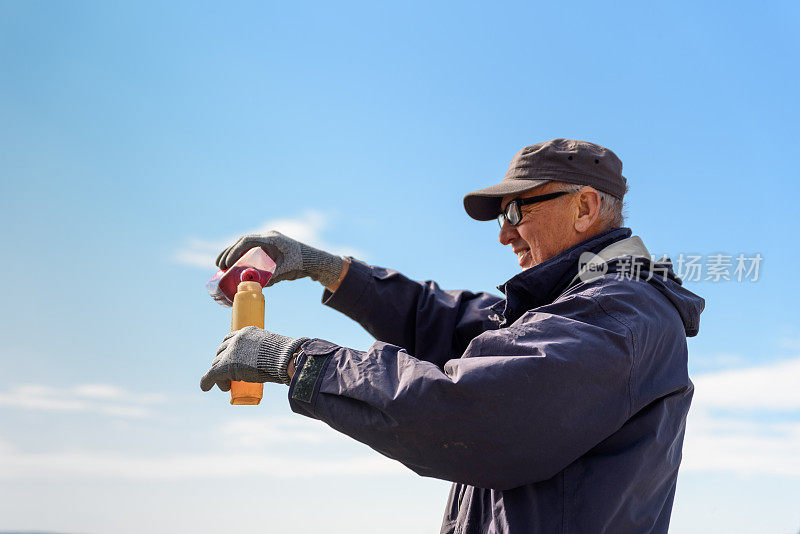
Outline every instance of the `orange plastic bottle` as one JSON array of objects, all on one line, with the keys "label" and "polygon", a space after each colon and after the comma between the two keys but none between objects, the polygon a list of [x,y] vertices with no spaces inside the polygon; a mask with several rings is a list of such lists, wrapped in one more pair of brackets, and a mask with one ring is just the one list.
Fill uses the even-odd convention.
[{"label": "orange plastic bottle", "polygon": [[[233,300],[231,330],[235,331],[248,326],[255,326],[263,329],[265,324],[265,301],[260,283],[256,281],[243,281],[238,284],[236,293]],[[230,405],[258,405],[263,395],[263,384],[238,381],[231,381],[231,396]],[[241,278],[246,279],[246,275]]]}]

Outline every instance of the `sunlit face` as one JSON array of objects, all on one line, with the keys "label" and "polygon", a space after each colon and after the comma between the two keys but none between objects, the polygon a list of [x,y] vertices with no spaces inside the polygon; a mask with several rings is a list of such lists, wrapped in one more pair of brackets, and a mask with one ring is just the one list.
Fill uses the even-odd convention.
[{"label": "sunlit face", "polygon": [[[499,239],[503,245],[509,245],[517,256],[520,267],[526,269],[534,266],[554,256],[576,243],[575,239],[576,199],[579,195],[575,193],[542,202],[520,207],[522,218],[515,227],[506,221],[500,232]],[[564,189],[558,184],[548,183],[527,192],[503,197],[500,207],[505,208],[506,204],[516,198],[520,199],[554,192]]]}]

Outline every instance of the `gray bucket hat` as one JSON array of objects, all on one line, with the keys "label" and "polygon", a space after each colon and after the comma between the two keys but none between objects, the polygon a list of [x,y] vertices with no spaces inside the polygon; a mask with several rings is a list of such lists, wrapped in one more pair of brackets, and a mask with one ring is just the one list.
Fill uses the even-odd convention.
[{"label": "gray bucket hat", "polygon": [[499,215],[502,198],[506,196],[525,192],[551,181],[557,181],[589,186],[618,198],[622,199],[627,189],[627,182],[622,173],[622,162],[612,151],[598,145],[584,141],[559,138],[522,148],[513,158],[508,170],[500,183],[467,194],[463,200],[466,213],[474,219],[483,221],[493,219]]}]

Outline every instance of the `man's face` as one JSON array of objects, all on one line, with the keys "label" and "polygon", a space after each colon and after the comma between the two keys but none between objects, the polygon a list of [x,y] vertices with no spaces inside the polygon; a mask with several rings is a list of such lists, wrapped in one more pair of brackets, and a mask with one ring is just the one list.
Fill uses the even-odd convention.
[{"label": "man's face", "polygon": [[[520,207],[521,219],[518,225],[512,226],[507,220],[500,231],[499,240],[504,245],[509,245],[517,256],[520,267],[526,269],[534,266],[556,255],[577,242],[574,225],[577,212],[576,199],[577,194],[569,194],[550,200]],[[559,184],[547,183],[528,192],[504,197],[501,202],[502,209],[512,200],[526,198],[562,190]]]}]

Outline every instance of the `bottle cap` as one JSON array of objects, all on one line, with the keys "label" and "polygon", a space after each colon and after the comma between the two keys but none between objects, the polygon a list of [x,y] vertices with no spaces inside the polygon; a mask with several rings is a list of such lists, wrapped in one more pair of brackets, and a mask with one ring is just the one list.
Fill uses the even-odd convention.
[{"label": "bottle cap", "polygon": [[262,293],[262,287],[260,283],[253,281],[243,281],[238,284],[237,292],[255,292]]}]

